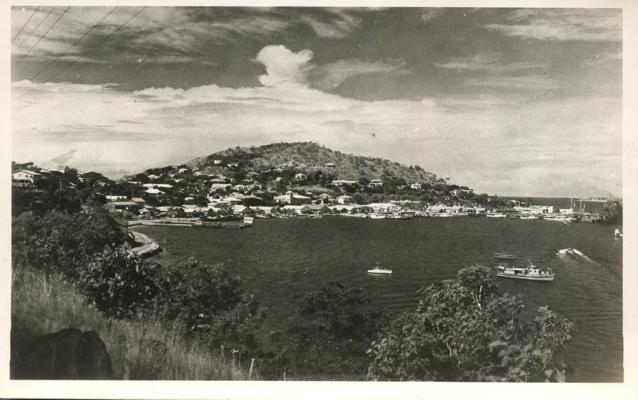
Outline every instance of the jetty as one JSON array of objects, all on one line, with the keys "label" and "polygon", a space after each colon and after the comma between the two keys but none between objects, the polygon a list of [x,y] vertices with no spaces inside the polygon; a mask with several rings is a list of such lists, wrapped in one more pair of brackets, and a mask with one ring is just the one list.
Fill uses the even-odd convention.
[{"label": "jetty", "polygon": [[139,246],[130,249],[129,252],[132,255],[143,257],[148,257],[157,253],[162,250],[158,243],[146,235],[139,232],[130,231],[133,236],[134,240]]},{"label": "jetty", "polygon": [[242,229],[251,226],[251,224],[241,222],[227,221],[203,221],[198,218],[162,218],[158,219],[141,219],[128,221],[128,226],[171,226],[194,227],[208,227],[215,228],[238,229]]}]

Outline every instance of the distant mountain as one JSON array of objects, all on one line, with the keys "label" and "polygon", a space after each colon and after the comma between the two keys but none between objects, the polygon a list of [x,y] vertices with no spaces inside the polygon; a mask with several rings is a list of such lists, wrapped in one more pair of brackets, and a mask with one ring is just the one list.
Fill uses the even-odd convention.
[{"label": "distant mountain", "polygon": [[403,178],[407,182],[433,183],[442,182],[435,174],[425,171],[419,166],[410,166],[384,159],[354,155],[332,150],[313,142],[298,142],[296,143],[278,143],[260,146],[242,147],[231,148],[214,153],[206,157],[197,158],[186,164],[190,167],[213,173],[218,172],[232,163],[239,163],[240,169],[257,171],[272,168],[279,168],[293,167],[300,172],[311,172],[318,169],[326,171],[337,179],[345,179],[358,180],[362,178],[373,179],[382,179],[389,176],[397,178]]}]

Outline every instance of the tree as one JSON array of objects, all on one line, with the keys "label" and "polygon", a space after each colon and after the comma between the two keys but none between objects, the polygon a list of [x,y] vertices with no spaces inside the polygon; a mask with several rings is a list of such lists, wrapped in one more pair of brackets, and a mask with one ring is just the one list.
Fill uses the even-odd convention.
[{"label": "tree", "polygon": [[182,321],[200,339],[215,347],[224,344],[247,350],[254,350],[257,346],[256,331],[265,315],[251,293],[246,293],[241,289],[239,276],[230,274],[221,264],[211,265],[202,263],[193,257],[183,262],[166,267],[162,275],[158,277],[157,284],[160,289],[160,295],[157,300],[159,314],[166,319]]},{"label": "tree", "polygon": [[368,351],[371,361],[368,377],[375,380],[494,381],[563,381],[566,367],[562,359],[561,351],[570,339],[574,324],[544,307],[540,307],[533,322],[526,322],[521,317],[523,305],[518,297],[499,293],[488,268],[479,266],[462,268],[454,282],[445,285],[431,286],[419,292],[422,297],[416,312],[403,314],[384,329]]},{"label": "tree", "polygon": [[[272,368],[278,367],[299,378],[308,377],[324,379],[364,379],[368,364],[366,353],[372,337],[371,332],[377,332],[384,321],[381,313],[373,313],[366,310],[368,299],[364,297],[362,288],[348,288],[336,282],[332,282],[319,289],[306,294],[299,309],[299,319],[283,333],[270,337],[278,348],[277,365]],[[276,371],[280,374],[284,371]]]},{"label": "tree", "polygon": [[135,317],[148,310],[158,292],[158,288],[155,283],[158,266],[143,261],[138,257],[130,254],[125,247],[115,248],[109,247],[95,256],[94,260],[88,263],[85,267],[81,268],[78,280],[78,286],[86,296],[88,301],[108,317],[119,319]]}]

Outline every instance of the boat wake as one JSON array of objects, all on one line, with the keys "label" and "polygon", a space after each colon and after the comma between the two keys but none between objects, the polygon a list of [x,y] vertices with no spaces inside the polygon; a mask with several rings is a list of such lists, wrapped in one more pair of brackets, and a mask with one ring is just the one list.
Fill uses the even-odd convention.
[{"label": "boat wake", "polygon": [[559,250],[558,249],[557,255],[560,257],[570,257],[574,259],[579,259],[594,264],[598,264],[598,263],[594,261],[583,253],[577,249],[573,248],[567,248]]}]

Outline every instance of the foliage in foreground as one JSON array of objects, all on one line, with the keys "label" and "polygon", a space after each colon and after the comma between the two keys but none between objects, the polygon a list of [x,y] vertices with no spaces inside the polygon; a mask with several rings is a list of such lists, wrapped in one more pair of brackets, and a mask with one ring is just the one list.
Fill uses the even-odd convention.
[{"label": "foliage in foreground", "polygon": [[[150,319],[134,319],[116,320],[106,318],[91,305],[86,303],[85,298],[64,276],[56,273],[45,274],[41,271],[28,267],[18,267],[13,269],[12,282],[12,298],[11,313],[12,333],[22,335],[40,335],[55,332],[68,327],[75,327],[82,330],[95,330],[105,343],[113,365],[115,379],[137,379],[200,380],[242,380],[248,377],[247,372],[228,360],[193,341],[187,339],[187,328],[177,321],[168,323]],[[253,379],[258,378],[254,372]]]},{"label": "foliage in foreground", "polygon": [[539,308],[532,323],[523,322],[521,315],[523,305],[518,297],[500,293],[487,267],[475,266],[462,269],[454,282],[444,286],[431,286],[420,291],[422,298],[416,312],[405,313],[383,330],[369,351],[370,359],[369,378],[375,380],[494,381],[538,382],[547,381],[564,381],[566,367],[560,354],[570,337],[575,325],[545,307]]},{"label": "foliage in foreground", "polygon": [[370,312],[367,308],[369,302],[360,288],[348,288],[336,282],[331,282],[319,289],[309,292],[305,295],[299,308],[299,315],[294,324],[285,331],[270,337],[277,348],[277,353],[269,364],[269,369],[263,372],[265,378],[279,379],[284,371],[293,379],[319,379],[364,380],[368,365],[366,351],[370,345],[370,341],[383,324],[384,318],[380,313]]},{"label": "foliage in foreground", "polygon": [[32,268],[53,276],[61,275],[85,296],[85,301],[108,318],[121,319],[155,319],[159,322],[184,326],[184,335],[215,351],[222,346],[253,352],[258,346],[256,333],[264,317],[254,296],[241,290],[239,278],[227,272],[222,265],[207,265],[192,259],[176,265],[164,267],[132,255],[124,245],[129,241],[128,231],[101,208],[93,208],[84,213],[70,214],[53,210],[40,216],[25,212],[13,220],[13,268]]}]

